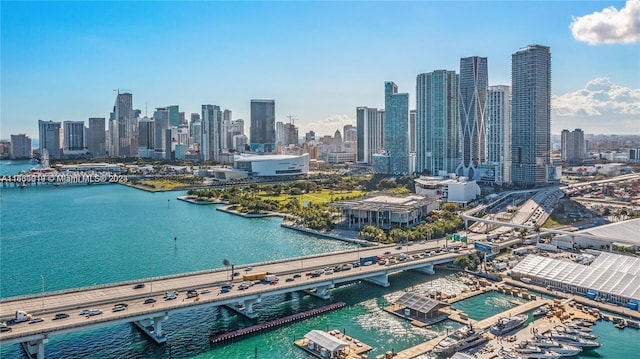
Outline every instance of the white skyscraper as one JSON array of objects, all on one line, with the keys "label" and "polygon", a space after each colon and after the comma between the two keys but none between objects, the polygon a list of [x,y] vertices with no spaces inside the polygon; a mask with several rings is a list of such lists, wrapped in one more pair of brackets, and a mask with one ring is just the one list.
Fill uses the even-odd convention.
[{"label": "white skyscraper", "polygon": [[498,86],[489,86],[487,94],[487,164],[494,167],[495,178],[495,182],[499,184],[507,183],[511,183],[511,162],[510,158],[511,154],[511,88],[508,86],[500,85]]}]

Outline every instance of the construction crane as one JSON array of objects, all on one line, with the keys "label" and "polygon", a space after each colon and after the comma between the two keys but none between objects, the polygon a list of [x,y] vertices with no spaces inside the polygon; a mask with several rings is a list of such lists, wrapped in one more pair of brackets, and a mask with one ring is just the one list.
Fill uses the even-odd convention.
[{"label": "construction crane", "polygon": [[295,121],[298,120],[293,116],[295,115],[288,115],[287,118],[289,119],[289,123],[293,125],[295,125]]},{"label": "construction crane", "polygon": [[132,91],[129,89],[124,89],[116,88],[118,89],[113,89],[113,91],[116,91],[119,96],[120,92],[121,91],[129,93]]}]

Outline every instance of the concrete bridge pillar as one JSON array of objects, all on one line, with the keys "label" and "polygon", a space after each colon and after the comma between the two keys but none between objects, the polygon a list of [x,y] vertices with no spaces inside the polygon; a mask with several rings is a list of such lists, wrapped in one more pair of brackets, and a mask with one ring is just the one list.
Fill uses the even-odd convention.
[{"label": "concrete bridge pillar", "polygon": [[162,330],[162,322],[168,319],[168,314],[162,314],[162,315],[138,321],[132,322],[137,326],[152,339],[158,343],[162,343],[166,342],[167,338],[163,335]]},{"label": "concrete bridge pillar", "polygon": [[330,284],[324,285],[314,288],[314,290],[306,290],[305,292],[316,297],[320,298],[325,300],[330,299],[330,295],[327,290],[334,288],[336,286],[332,283]]},{"label": "concrete bridge pillar", "polygon": [[245,316],[250,319],[254,319],[258,316],[254,309],[253,305],[261,302],[261,298],[259,297],[245,299],[238,302],[238,305],[226,305],[226,307],[240,314]]},{"label": "concrete bridge pillar", "polygon": [[388,287],[390,284],[388,280],[388,273],[385,272],[374,276],[363,279],[364,280],[377,285],[384,287]]},{"label": "concrete bridge pillar", "polygon": [[433,263],[429,263],[424,266],[425,267],[415,268],[414,271],[415,271],[432,275],[433,274],[435,274],[434,266]]},{"label": "concrete bridge pillar", "polygon": [[31,341],[21,343],[24,351],[29,358],[40,359],[45,359],[44,347],[48,340],[46,337]]}]

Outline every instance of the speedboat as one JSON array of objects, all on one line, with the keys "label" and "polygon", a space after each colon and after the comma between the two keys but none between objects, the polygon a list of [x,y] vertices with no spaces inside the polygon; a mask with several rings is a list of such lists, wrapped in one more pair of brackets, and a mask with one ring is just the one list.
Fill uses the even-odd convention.
[{"label": "speedboat", "polygon": [[583,350],[589,350],[596,349],[600,347],[600,343],[593,341],[581,338],[576,336],[554,332],[552,332],[545,336],[536,336],[536,339],[544,338],[553,340],[564,343],[581,348]]},{"label": "speedboat", "polygon": [[476,332],[471,326],[465,326],[458,329],[439,342],[433,349],[433,353],[440,355],[447,356],[451,355],[459,351],[482,344],[488,341],[483,331]]},{"label": "speedboat", "polygon": [[540,340],[530,342],[534,345],[542,349],[552,351],[559,354],[564,357],[567,356],[574,356],[580,353],[582,349],[578,347],[566,344],[560,343],[560,342],[548,339],[538,339]]},{"label": "speedboat", "polygon": [[582,326],[576,323],[567,323],[564,325],[568,328],[583,332],[591,332],[592,330],[593,329],[583,326]]},{"label": "speedboat", "polygon": [[520,327],[528,319],[528,315],[517,315],[507,318],[501,318],[490,328],[490,332],[495,335],[499,336],[509,332],[514,329]]}]

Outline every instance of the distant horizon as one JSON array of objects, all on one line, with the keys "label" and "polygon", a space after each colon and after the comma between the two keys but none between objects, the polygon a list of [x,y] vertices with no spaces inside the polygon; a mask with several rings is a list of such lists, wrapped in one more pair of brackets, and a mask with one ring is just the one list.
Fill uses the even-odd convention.
[{"label": "distant horizon", "polygon": [[[357,106],[384,108],[384,81],[395,81],[400,92],[409,94],[410,108],[415,108],[416,76],[439,69],[459,70],[461,57],[478,56],[488,58],[489,85],[511,85],[511,55],[530,44],[550,46],[552,59],[551,133],[577,128],[594,133],[640,133],[640,33],[632,25],[640,16],[640,0],[593,1],[527,2],[432,1],[380,2],[150,2],[128,1],[106,2],[74,1],[23,2],[3,1],[0,16],[0,38],[3,47],[1,73],[0,139],[17,133],[37,134],[37,120],[86,120],[91,117],[109,117],[118,90],[132,92],[134,107],[150,115],[157,106],[178,105],[185,114],[200,113],[201,104],[213,104],[232,111],[232,119],[250,120],[250,100],[257,97],[276,100],[276,121],[287,121],[287,116],[294,116],[300,133],[332,134],[347,124],[355,125]],[[105,22],[105,14],[127,14],[110,17]],[[169,19],[168,26],[157,26]]]}]

